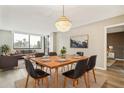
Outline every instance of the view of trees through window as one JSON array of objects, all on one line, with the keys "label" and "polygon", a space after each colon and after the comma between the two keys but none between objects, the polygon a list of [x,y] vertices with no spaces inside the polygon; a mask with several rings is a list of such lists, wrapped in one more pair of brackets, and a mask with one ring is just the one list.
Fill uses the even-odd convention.
[{"label": "view of trees through window", "polygon": [[41,48],[41,36],[31,35],[30,36],[30,48]]},{"label": "view of trees through window", "polygon": [[41,36],[39,35],[34,35],[26,34],[18,33],[14,33],[14,48],[41,48]]}]

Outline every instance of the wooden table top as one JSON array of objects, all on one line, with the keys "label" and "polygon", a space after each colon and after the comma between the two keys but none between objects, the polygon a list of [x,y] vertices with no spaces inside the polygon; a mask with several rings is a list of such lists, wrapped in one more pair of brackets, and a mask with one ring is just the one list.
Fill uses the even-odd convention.
[{"label": "wooden table top", "polygon": [[70,57],[66,58],[66,61],[62,62],[58,61],[63,58],[59,57],[60,56],[51,56],[47,59],[50,59],[48,61],[44,61],[44,58],[40,57],[32,58],[29,59],[33,61],[34,61],[39,64],[50,68],[55,68],[59,67],[70,64],[75,63],[80,60],[83,60],[88,58],[90,57],[82,56],[75,57],[73,56],[68,56]]}]

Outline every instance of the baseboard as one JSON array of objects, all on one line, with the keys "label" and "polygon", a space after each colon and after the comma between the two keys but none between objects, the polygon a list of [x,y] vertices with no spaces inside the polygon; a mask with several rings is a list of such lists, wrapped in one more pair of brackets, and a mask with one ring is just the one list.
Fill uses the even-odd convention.
[{"label": "baseboard", "polygon": [[95,67],[95,69],[106,70],[106,68],[100,67]]}]

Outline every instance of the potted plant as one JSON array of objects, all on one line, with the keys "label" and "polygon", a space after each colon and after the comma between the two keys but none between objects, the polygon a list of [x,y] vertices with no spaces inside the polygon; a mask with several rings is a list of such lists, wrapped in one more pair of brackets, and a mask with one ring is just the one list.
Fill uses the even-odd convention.
[{"label": "potted plant", "polygon": [[61,52],[61,53],[62,58],[66,58],[65,57],[66,52],[67,52],[65,47],[63,46],[60,52]]},{"label": "potted plant", "polygon": [[2,45],[0,49],[1,49],[2,54],[5,55],[10,51],[10,47],[8,45],[4,44],[5,45]]}]

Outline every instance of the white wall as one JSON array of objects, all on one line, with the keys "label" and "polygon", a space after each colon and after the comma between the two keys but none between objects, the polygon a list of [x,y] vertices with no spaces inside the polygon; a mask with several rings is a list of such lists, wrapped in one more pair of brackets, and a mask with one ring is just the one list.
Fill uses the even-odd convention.
[{"label": "white wall", "polygon": [[[105,48],[106,41],[105,28],[103,27],[114,24],[123,23],[124,21],[124,15],[116,17],[109,19],[108,19],[98,22],[90,24],[83,26],[81,26],[77,28],[71,30],[71,31],[64,33],[57,33],[57,37],[56,41],[57,39],[56,43],[57,42],[56,46],[59,54],[59,50],[63,47],[61,46],[65,46],[67,48],[68,54],[74,54],[78,51],[83,51],[86,56],[88,56],[96,54],[98,55],[97,60],[96,67],[103,69],[106,69],[106,66],[104,64],[106,60],[106,54],[105,56],[106,50],[106,46]],[[88,34],[89,36],[89,42],[88,49],[82,49],[70,48],[70,36],[81,35],[85,35],[83,34]]]},{"label": "white wall", "polygon": [[12,50],[13,45],[12,40],[13,39],[12,36],[12,32],[8,31],[6,31],[0,30],[0,48],[2,44],[3,45],[5,44],[9,45],[9,46]]},{"label": "white wall", "polygon": [[4,44],[6,44],[10,46],[11,49],[12,47],[12,32],[8,31],[4,31],[0,30],[0,46]]}]

